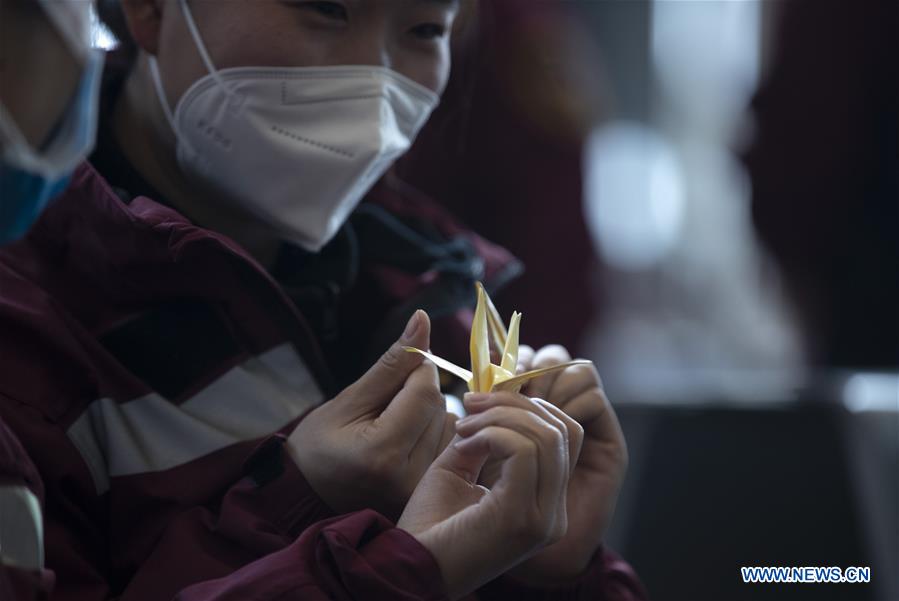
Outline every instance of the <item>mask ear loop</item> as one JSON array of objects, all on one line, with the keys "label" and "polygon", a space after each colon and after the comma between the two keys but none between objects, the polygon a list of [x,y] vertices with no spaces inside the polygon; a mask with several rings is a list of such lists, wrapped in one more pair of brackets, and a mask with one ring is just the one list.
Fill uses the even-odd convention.
[{"label": "mask ear loop", "polygon": [[229,88],[212,61],[191,12],[186,0],[180,0],[181,8],[187,25],[202,60],[210,75],[219,86],[225,94],[229,101],[229,106],[233,109],[237,108],[241,103],[242,99]]},{"label": "mask ear loop", "polygon": [[177,135],[178,131],[175,121],[174,115],[165,94],[156,56],[149,56],[149,67],[158,99],[162,107],[165,116],[173,132]]},{"label": "mask ear loop", "polygon": [[[240,105],[239,98],[228,87],[213,63],[203,41],[186,0],[180,0],[179,3],[188,28],[203,63],[210,75],[229,100],[229,107],[235,108]],[[195,152],[187,140],[180,134],[172,108],[166,96],[156,56],[149,56],[149,66],[154,85],[160,105],[173,133],[178,137],[180,142],[185,145],[191,153]]]}]

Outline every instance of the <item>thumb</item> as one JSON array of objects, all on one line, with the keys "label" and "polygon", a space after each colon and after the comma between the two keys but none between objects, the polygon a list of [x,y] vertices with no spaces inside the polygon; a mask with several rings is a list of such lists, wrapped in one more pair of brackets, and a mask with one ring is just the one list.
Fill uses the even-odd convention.
[{"label": "thumb", "polygon": [[471,505],[478,503],[488,490],[476,482],[489,456],[489,447],[485,445],[460,445],[462,439],[457,435],[453,440],[435,460],[422,479],[413,497],[417,501],[421,502],[427,509],[429,525],[446,519]]},{"label": "thumb", "polygon": [[427,350],[430,346],[430,322],[427,313],[422,310],[417,310],[410,319],[402,335],[378,360],[364,375],[351,386],[354,398],[367,407],[378,408],[386,406],[402,388],[410,374],[422,363],[423,359],[421,355],[403,350],[405,345]]},{"label": "thumb", "polygon": [[471,444],[472,441],[463,438],[457,434],[450,443],[432,463],[432,468],[451,472],[469,484],[476,485],[481,472],[490,455],[489,445],[483,444]]}]

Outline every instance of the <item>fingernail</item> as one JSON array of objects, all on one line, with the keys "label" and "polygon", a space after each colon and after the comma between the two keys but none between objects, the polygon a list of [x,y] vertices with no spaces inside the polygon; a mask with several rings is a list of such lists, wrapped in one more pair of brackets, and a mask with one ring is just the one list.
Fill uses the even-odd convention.
[{"label": "fingernail", "polygon": [[483,393],[479,392],[475,393],[468,392],[463,397],[463,403],[471,403],[475,404],[483,402],[487,400],[490,395],[487,393]]},{"label": "fingernail", "polygon": [[405,340],[413,337],[418,330],[420,325],[421,320],[419,314],[422,310],[416,310],[408,322],[402,336]]},{"label": "fingernail", "polygon": [[464,427],[464,426],[472,421],[472,416],[466,416],[456,421],[456,425],[455,423],[457,429]]}]

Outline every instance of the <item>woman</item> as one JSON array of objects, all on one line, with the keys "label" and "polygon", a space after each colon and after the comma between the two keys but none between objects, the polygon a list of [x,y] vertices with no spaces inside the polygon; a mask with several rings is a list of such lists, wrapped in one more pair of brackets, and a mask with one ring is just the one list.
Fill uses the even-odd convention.
[{"label": "woman", "polygon": [[[559,594],[558,587],[573,587],[585,597],[634,598],[641,590],[629,571],[599,548],[624,471],[625,453],[620,431],[593,369],[568,371],[529,390],[566,410],[511,393],[466,398],[470,419],[460,424],[445,410],[434,367],[402,351],[402,346],[430,347],[430,312],[452,315],[469,302],[472,279],[484,276],[494,286],[513,269],[510,257],[455,225],[446,215],[399,184],[380,184],[347,223],[348,213],[413,139],[435,105],[448,75],[448,37],[459,5],[441,0],[338,2],[215,2],[128,0],[122,7],[139,53],[124,71],[108,73],[100,147],[92,158],[101,174],[86,168],[24,243],[1,259],[28,266],[1,286],[0,320],[11,333],[0,355],[15,377],[0,385],[1,407],[33,455],[48,491],[48,565],[56,570],[60,593],[83,597],[219,599],[298,597],[387,598],[460,597],[480,588],[483,594]],[[474,484],[487,458],[503,463],[489,494]],[[551,346],[525,362],[537,365],[564,360],[565,352]],[[376,362],[370,352],[400,337]],[[401,336],[395,323],[411,314]]]},{"label": "woman", "polygon": [[0,71],[0,245],[21,237],[52,198],[64,188],[70,174],[93,148],[96,126],[97,98],[103,54],[90,48],[88,34],[90,2],[55,2],[31,0],[11,0],[0,7],[0,57],[3,67]]},{"label": "woman", "polygon": [[[20,239],[47,205],[65,186],[71,173],[87,156],[94,144],[98,95],[103,54],[90,48],[88,30],[91,3],[87,2],[59,2],[28,0],[10,0],[0,3],[0,169],[0,245]],[[42,489],[37,471],[17,437],[0,417],[0,592],[0,598],[25,598],[49,592],[52,587],[52,573],[43,568],[42,537]]]}]

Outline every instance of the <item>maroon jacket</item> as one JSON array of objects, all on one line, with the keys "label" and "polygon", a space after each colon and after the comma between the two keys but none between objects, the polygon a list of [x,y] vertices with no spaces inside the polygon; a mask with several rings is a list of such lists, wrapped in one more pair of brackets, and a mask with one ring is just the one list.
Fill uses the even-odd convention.
[{"label": "maroon jacket", "polygon": [[[338,517],[320,500],[282,449],[280,432],[289,432],[306,411],[330,396],[343,378],[330,372],[320,340],[291,297],[290,273],[280,285],[228,238],[192,224],[175,211],[144,197],[122,200],[90,166],[79,168],[68,191],[48,210],[25,240],[0,251],[0,414],[23,444],[2,446],[28,458],[3,463],[12,472],[33,462],[40,476],[32,485],[43,489],[47,567],[56,574],[55,599],[244,599],[329,598],[439,599],[445,596],[438,567],[423,546],[371,509]],[[356,278],[371,306],[387,307],[398,298],[413,303],[420,299],[445,312],[434,325],[446,329],[459,320],[457,308],[436,298],[430,290],[445,285],[454,290],[452,253],[432,249],[435,264],[415,263],[411,251],[399,243],[398,257],[361,262]],[[510,259],[505,253],[455,226],[442,211],[398,186],[383,186],[372,194],[372,207],[354,218],[359,248],[386,223],[376,207],[389,207],[394,217],[408,224],[414,211],[433,231],[417,240],[468,240],[460,249],[481,248],[476,261],[490,282]],[[564,591],[534,591],[500,578],[477,596],[632,600],[641,596],[640,586],[630,569],[612,555],[600,553],[584,578]],[[18,585],[40,579],[4,568],[0,580]],[[377,332],[358,333],[360,347]],[[360,303],[347,294],[347,307]]]}]

